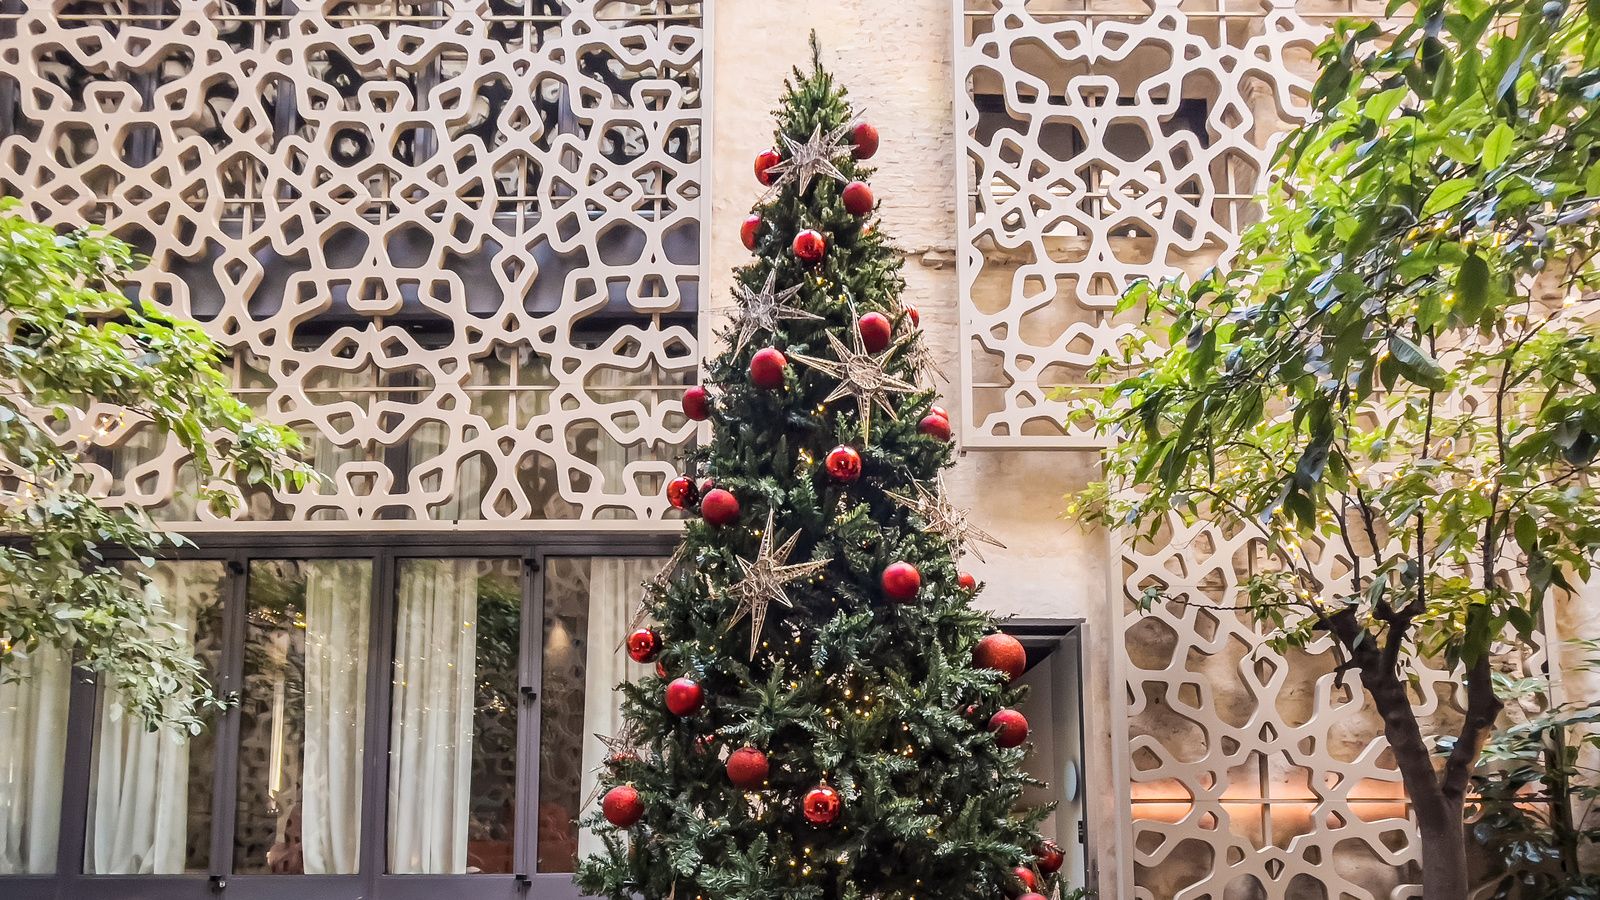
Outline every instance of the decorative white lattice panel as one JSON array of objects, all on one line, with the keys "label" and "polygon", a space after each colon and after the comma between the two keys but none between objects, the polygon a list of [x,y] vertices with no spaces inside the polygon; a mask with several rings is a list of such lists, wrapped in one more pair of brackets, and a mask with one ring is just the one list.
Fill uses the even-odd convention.
[{"label": "decorative white lattice panel", "polygon": [[1083,423],[1067,423],[1069,409],[1056,392],[1084,383],[1086,367],[1110,352],[1135,321],[1113,313],[1118,296],[1133,280],[1200,271],[1226,254],[1240,226],[1247,223],[1269,159],[1286,128],[1302,119],[1311,83],[1312,54],[1332,17],[1353,11],[1349,4],[1325,5],[1287,0],[957,0],[956,78],[961,306],[960,385],[967,447],[1093,446],[1096,440]]},{"label": "decorative white lattice panel", "polygon": [[[308,437],[312,461],[328,480],[302,493],[252,498],[243,518],[406,526],[451,521],[474,527],[524,526],[531,520],[658,520],[668,512],[660,489],[695,432],[675,398],[698,364],[697,325],[703,288],[701,119],[702,13],[700,2],[592,0],[98,0],[4,3],[0,50],[0,183],[31,215],[60,224],[101,223],[148,254],[153,262],[134,279],[139,292],[200,320],[233,352],[229,367],[241,396]],[[209,522],[184,496],[188,476],[173,447],[134,425],[116,428],[95,460],[95,476],[112,500],[132,500],[171,520]]]}]

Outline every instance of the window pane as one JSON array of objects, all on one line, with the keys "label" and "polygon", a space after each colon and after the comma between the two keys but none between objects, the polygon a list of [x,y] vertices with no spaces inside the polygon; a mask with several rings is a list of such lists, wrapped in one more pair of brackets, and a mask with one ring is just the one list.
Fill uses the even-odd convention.
[{"label": "window pane", "polygon": [[0,682],[0,874],[49,873],[56,871],[70,675],[69,656],[53,648],[39,647],[26,654],[18,651],[0,672],[0,678],[17,677]]},{"label": "window pane", "polygon": [[[101,692],[92,769],[84,871],[91,874],[170,874],[208,869],[214,760],[214,717],[200,734],[192,737],[169,727],[150,732],[142,719],[125,714],[117,692],[110,687]],[[165,610],[167,633],[188,645],[203,665],[205,678],[215,683],[222,642],[222,601],[228,576],[222,561],[160,562],[142,572],[150,578],[150,589],[159,593]]]},{"label": "window pane", "polygon": [[537,870],[543,872],[573,872],[577,857],[598,851],[602,845],[590,832],[578,830],[579,806],[592,794],[606,749],[595,735],[615,736],[621,734],[620,695],[613,690],[620,683],[648,669],[632,662],[621,646],[641,594],[641,583],[655,575],[665,563],[664,558],[572,558],[550,558],[545,570],[540,736],[539,822]]},{"label": "window pane", "polygon": [[453,559],[449,560],[401,560],[398,569],[389,780],[388,860],[391,873],[511,873],[515,800],[519,644],[521,600],[518,560]]},{"label": "window pane", "polygon": [[244,654],[234,871],[241,873],[349,874],[359,871],[361,780],[372,569],[368,560],[253,561],[249,571],[246,636]]}]

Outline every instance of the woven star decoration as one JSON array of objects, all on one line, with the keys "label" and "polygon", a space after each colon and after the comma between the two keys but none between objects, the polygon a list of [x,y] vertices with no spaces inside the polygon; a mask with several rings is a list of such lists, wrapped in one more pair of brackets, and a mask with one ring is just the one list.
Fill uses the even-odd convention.
[{"label": "woven star decoration", "polygon": [[906,362],[916,374],[918,379],[932,387],[935,378],[947,384],[951,382],[934,360],[932,353],[927,346],[926,341],[919,339],[908,346],[906,357]]},{"label": "woven star decoration", "polygon": [[734,316],[732,326],[735,331],[734,353],[741,353],[751,337],[758,333],[775,331],[780,320],[820,320],[819,316],[787,304],[804,286],[797,285],[775,292],[776,269],[769,269],[764,284],[758,292],[741,283],[735,283],[734,292],[739,304],[733,307],[722,307],[718,312],[731,312]]},{"label": "woven star decoration", "polygon": [[830,562],[823,560],[794,564],[786,564],[800,537],[798,531],[779,546],[774,547],[774,512],[770,510],[755,561],[737,560],[742,573],[742,579],[727,589],[728,595],[738,598],[738,605],[724,630],[729,630],[748,614],[751,621],[750,658],[754,658],[770,603],[777,602],[786,607],[793,607],[784,588],[787,584],[825,569]]},{"label": "woven star decoration", "polygon": [[[602,772],[612,760],[629,757],[640,757],[642,741],[636,726],[631,723],[625,723],[621,734],[614,737],[597,734],[593,735],[606,747],[607,751],[600,764],[590,771]],[[594,802],[602,792],[602,782],[598,781],[580,806],[580,812]]]},{"label": "woven star decoration", "polygon": [[652,593],[666,587],[673,573],[683,561],[686,554],[686,544],[680,543],[675,549],[663,567],[647,581],[642,584],[644,591],[627,628],[615,649],[620,652],[625,646],[628,636],[641,627],[649,615],[649,601]]},{"label": "woven star decoration", "polygon": [[770,189],[774,193],[791,181],[797,182],[797,191],[803,195],[814,178],[824,176],[843,181],[848,179],[837,167],[836,160],[852,158],[852,144],[845,139],[851,128],[851,122],[822,134],[820,123],[815,126],[811,135],[804,143],[795,141],[786,134],[779,134],[785,153],[785,159],[768,170],[774,179]]},{"label": "woven star decoration", "polygon": [[831,360],[794,353],[791,358],[840,379],[839,385],[823,401],[828,402],[847,396],[855,397],[862,422],[863,441],[870,441],[872,407],[876,405],[885,411],[891,419],[898,420],[898,412],[890,401],[891,395],[914,393],[917,389],[916,385],[888,373],[886,365],[890,356],[901,343],[896,343],[876,356],[867,352],[858,329],[851,329],[854,339],[854,348],[846,347],[832,331],[826,335],[836,358]]},{"label": "woven star decoration", "polygon": [[986,561],[976,547],[976,543],[985,543],[1004,549],[1004,544],[968,521],[970,510],[961,510],[952,505],[942,491],[932,492],[917,483],[915,496],[890,492],[886,495],[898,504],[922,518],[926,524],[924,531],[943,537],[957,548],[967,550],[981,561]]}]

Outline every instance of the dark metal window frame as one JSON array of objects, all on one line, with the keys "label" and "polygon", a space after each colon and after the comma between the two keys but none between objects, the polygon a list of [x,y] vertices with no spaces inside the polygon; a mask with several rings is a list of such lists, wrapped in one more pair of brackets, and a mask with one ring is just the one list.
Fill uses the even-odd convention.
[{"label": "dark metal window frame", "polygon": [[[252,560],[372,559],[370,608],[372,644],[367,675],[359,873],[348,875],[232,874],[238,770],[239,712],[235,705],[216,724],[209,872],[177,875],[84,875],[94,733],[99,709],[95,676],[78,669],[72,673],[56,873],[0,876],[0,895],[10,900],[176,900],[223,897],[235,900],[429,900],[452,894],[485,900],[575,900],[580,896],[569,873],[541,873],[536,870],[543,636],[545,559],[563,557],[667,556],[680,537],[671,532],[454,533],[231,533],[199,536],[171,559],[225,561],[229,573],[221,622],[225,632],[216,688],[223,695],[242,689],[248,567]],[[512,874],[395,875],[386,873],[389,730],[395,615],[395,575],[400,559],[488,558],[521,560],[522,615],[517,774]]]}]

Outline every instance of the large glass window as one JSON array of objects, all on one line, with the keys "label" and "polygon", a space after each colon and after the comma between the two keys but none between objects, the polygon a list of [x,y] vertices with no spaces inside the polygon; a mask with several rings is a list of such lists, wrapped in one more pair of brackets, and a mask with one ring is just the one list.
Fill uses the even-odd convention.
[{"label": "large glass window", "polygon": [[[207,872],[210,851],[212,774],[215,766],[215,716],[207,729],[193,736],[170,729],[150,730],[141,718],[125,715],[117,691],[105,688],[100,695],[93,754],[84,871],[91,874],[171,874],[189,871]],[[130,571],[130,576],[147,578],[147,589],[157,594],[165,618],[159,630],[189,647],[201,663],[205,678],[216,683],[222,643],[222,597],[228,580],[223,562],[159,562],[147,572]]]},{"label": "large glass window", "polygon": [[621,734],[618,685],[649,670],[630,661],[622,646],[645,582],[664,564],[663,556],[543,555],[512,539],[441,542],[429,552],[341,546],[291,539],[277,552],[227,551],[127,570],[162,597],[160,629],[189,646],[227,708],[212,713],[200,735],[151,730],[123,712],[115,692],[72,674],[67,657],[43,650],[16,657],[20,680],[0,680],[0,896],[8,896],[7,875],[52,875],[69,881],[55,896],[91,899],[129,896],[212,897],[218,883],[249,879],[251,896],[326,896],[328,890],[380,900],[433,896],[440,875],[475,879],[482,896],[514,900],[528,890],[513,874],[566,884],[578,857],[600,847],[579,825],[607,749],[599,737]]},{"label": "large glass window", "polygon": [[392,873],[511,873],[513,869],[519,691],[521,597],[516,560],[456,559],[407,559],[399,565],[388,776],[388,863]]},{"label": "large glass window", "polygon": [[360,844],[372,564],[367,560],[256,561],[249,566],[238,760],[237,818],[233,851],[235,873],[348,874],[359,871]]}]

